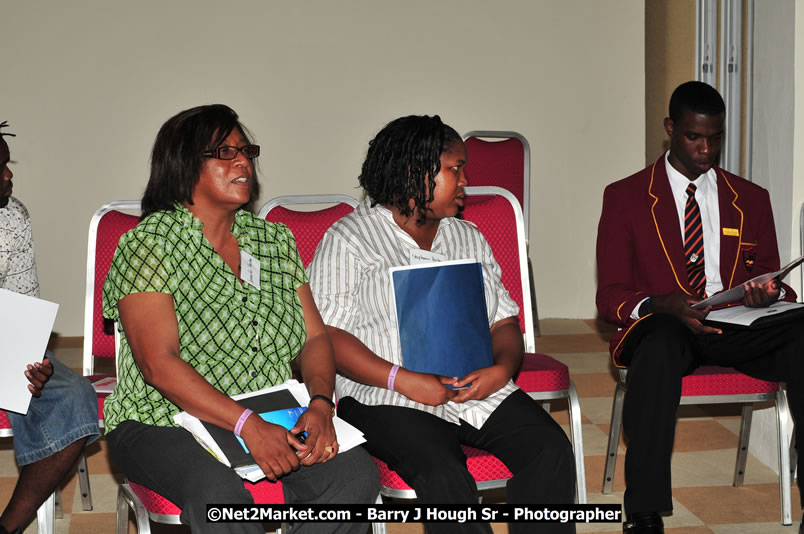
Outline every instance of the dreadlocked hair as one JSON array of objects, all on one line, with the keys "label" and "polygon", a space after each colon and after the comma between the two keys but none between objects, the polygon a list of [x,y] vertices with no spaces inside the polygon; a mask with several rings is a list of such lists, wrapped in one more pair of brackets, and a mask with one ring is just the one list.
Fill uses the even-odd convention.
[{"label": "dreadlocked hair", "polygon": [[[434,199],[435,177],[441,170],[440,157],[454,142],[462,140],[456,131],[442,122],[439,116],[418,116],[412,115],[399,118],[387,124],[370,143],[359,179],[360,185],[372,200],[372,205],[382,204],[396,207],[402,216],[409,217],[416,210],[418,214],[416,224],[423,225],[426,219],[427,205]],[[412,198],[414,207],[409,204]]]},{"label": "dreadlocked hair", "polygon": [[4,137],[2,136],[7,136],[14,137],[17,135],[9,132],[2,132],[1,129],[4,128],[8,127],[8,125],[7,121],[4,121],[0,123],[0,138]]}]

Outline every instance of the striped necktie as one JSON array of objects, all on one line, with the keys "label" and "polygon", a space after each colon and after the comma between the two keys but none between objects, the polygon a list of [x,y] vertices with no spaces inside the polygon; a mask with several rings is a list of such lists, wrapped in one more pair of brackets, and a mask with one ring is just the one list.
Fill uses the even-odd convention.
[{"label": "striped necktie", "polygon": [[685,252],[688,276],[691,286],[701,297],[705,297],[706,281],[704,254],[703,233],[700,209],[695,197],[697,186],[691,183],[686,190],[688,197],[685,208]]}]

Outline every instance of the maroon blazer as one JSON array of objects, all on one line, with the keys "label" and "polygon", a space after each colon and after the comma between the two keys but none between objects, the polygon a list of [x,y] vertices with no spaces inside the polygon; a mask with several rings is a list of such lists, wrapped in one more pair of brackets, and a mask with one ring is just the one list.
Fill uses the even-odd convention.
[{"label": "maroon blazer", "polygon": [[[612,338],[610,349],[616,365],[621,366],[620,355],[625,337],[637,321],[629,317],[636,305],[646,297],[681,292],[694,295],[687,274],[683,243],[677,210],[665,168],[665,158],[663,154],[656,162],[638,173],[609,185],[604,192],[603,207],[598,229],[597,246],[598,287],[596,298],[598,311],[604,320],[622,327]],[[724,290],[733,287],[761,274],[779,269],[779,254],[769,195],[766,189],[716,167],[721,232],[720,237],[720,270]],[[794,299],[796,294],[789,287],[785,287],[788,296]]]}]

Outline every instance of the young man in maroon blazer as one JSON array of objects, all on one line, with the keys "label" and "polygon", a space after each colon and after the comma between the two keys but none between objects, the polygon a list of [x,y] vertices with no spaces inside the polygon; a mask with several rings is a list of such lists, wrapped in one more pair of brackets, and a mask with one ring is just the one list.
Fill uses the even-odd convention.
[{"label": "young man in maroon blazer", "polygon": [[621,327],[610,343],[615,365],[629,368],[622,424],[629,439],[625,464],[626,485],[624,533],[663,533],[661,514],[672,510],[670,463],[682,377],[701,365],[731,366],[755,378],[786,382],[793,417],[803,423],[797,426],[797,443],[804,443],[804,419],[798,419],[804,408],[804,322],[796,320],[756,330],[718,329],[703,323],[711,308],[696,310],[691,305],[724,289],[745,285],[744,305],[754,307],[767,306],[780,299],[795,300],[795,292],[775,279],[761,285],[745,283],[758,275],[779,270],[779,255],[769,195],[765,189],[717,167],[724,127],[725,105],[718,91],[701,82],[685,82],[674,91],[664,126],[670,138],[670,150],[645,169],[606,187],[597,240],[598,289],[595,301],[602,318]]}]

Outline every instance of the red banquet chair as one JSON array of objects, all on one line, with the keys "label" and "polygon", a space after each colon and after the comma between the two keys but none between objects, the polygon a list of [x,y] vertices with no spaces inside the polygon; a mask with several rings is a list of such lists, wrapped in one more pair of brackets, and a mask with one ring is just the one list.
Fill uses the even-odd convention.
[{"label": "red banquet chair", "polygon": [[492,186],[501,187],[511,192],[519,203],[523,213],[526,237],[529,231],[530,167],[530,150],[528,141],[521,134],[511,131],[492,131],[476,130],[465,133],[463,137],[469,158],[465,168],[466,177],[471,186]]},{"label": "red banquet chair", "polygon": [[[260,216],[272,222],[280,222],[287,225],[295,236],[301,257],[305,266],[311,262],[318,244],[328,228],[336,221],[353,210],[357,203],[356,199],[343,195],[296,195],[278,197],[266,203],[259,212]],[[492,455],[482,450],[464,446],[468,468],[475,479],[479,490],[503,487],[512,474],[502,462]],[[401,478],[397,473],[389,468],[386,463],[372,456],[379,472],[381,485],[380,494],[385,497],[415,499],[415,493]],[[317,204],[332,204],[332,206],[314,211],[302,211],[288,207],[310,206]],[[386,531],[384,523],[373,523],[372,528],[373,534],[384,534]]]},{"label": "red banquet chair", "polygon": [[520,309],[519,320],[525,343],[525,353],[520,371],[515,381],[518,386],[536,400],[545,404],[549,410],[549,400],[565,398],[568,403],[570,434],[575,459],[576,479],[576,497],[579,504],[587,503],[580,403],[575,386],[570,377],[568,366],[548,355],[535,352],[535,336],[530,298],[532,293],[528,271],[528,262],[522,213],[517,200],[511,192],[499,187],[465,187],[466,199],[463,215],[465,219],[474,223],[489,243],[495,258],[501,267],[503,284]]},{"label": "red banquet chair", "polygon": [[[794,470],[795,463],[791,459],[788,425],[789,412],[785,393],[778,383],[752,378],[732,368],[713,366],[701,366],[691,374],[683,378],[680,405],[729,404],[742,404],[742,414],[733,482],[733,487],[739,487],[743,483],[748,451],[748,445],[754,404],[771,401],[775,404],[778,442],[780,494],[782,525],[792,525],[791,486],[791,465]],[[620,369],[620,378],[615,389],[602,492],[611,494],[621,429],[623,405],[627,386],[626,381],[627,369]]]},{"label": "red banquet chair", "polygon": [[[520,307],[520,324],[525,334],[527,351],[533,353],[534,343],[532,329],[526,327],[531,321],[526,272],[524,234],[522,216],[518,204],[511,194],[500,188],[466,188],[467,195],[485,195],[490,198],[480,197],[467,201],[466,218],[477,224],[488,240],[503,270],[503,281]],[[312,259],[316,246],[329,226],[352,209],[357,203],[353,198],[340,195],[303,195],[280,197],[268,202],[260,211],[260,216],[272,221],[286,223],[296,237],[303,261],[307,266]],[[578,501],[585,504],[586,498],[579,403],[566,366],[546,355],[527,354],[516,384],[540,401],[558,398],[570,398],[572,421],[571,425],[578,478]],[[504,487],[512,474],[499,459],[480,449],[464,446],[468,467],[480,490]],[[384,497],[413,499],[416,493],[392,470],[381,460],[374,458],[380,474],[381,493]],[[328,208],[317,211],[298,211],[287,207],[304,204],[335,204]],[[374,533],[382,532],[384,527],[375,525]],[[503,252],[510,246],[514,251]]]},{"label": "red banquet chair", "polygon": [[[104,282],[109,270],[120,237],[139,222],[140,201],[116,201],[105,205],[96,212],[90,223],[87,268],[87,287],[85,304],[84,351],[84,375],[94,382],[113,375],[95,375],[94,358],[117,358],[119,343],[115,325],[104,320],[102,313],[102,295]],[[150,521],[166,524],[180,524],[180,508],[157,493],[141,485],[126,480],[118,489],[116,528],[118,534],[128,533],[128,509],[133,509],[138,534],[150,534]],[[281,481],[276,483],[265,481],[255,484],[244,481],[244,485],[253,495],[256,503],[284,503]],[[101,423],[103,422],[103,403],[107,394],[99,393],[98,400]]]},{"label": "red banquet chair", "polygon": [[[288,226],[294,236],[303,263],[306,268],[313,259],[316,248],[329,227],[336,221],[345,215],[352,212],[358,203],[355,199],[347,195],[331,194],[321,195],[296,195],[280,196],[266,202],[259,211],[258,216],[272,222],[280,222]],[[310,211],[294,209],[286,206],[314,206],[317,205],[331,205],[318,210]]]},{"label": "red banquet chair", "polygon": [[[98,381],[115,378],[115,374],[109,373],[95,374],[95,357],[115,360],[114,337],[111,324],[105,324],[102,314],[102,298],[103,284],[121,235],[135,226],[139,221],[140,201],[115,201],[101,207],[93,215],[90,221],[88,236],[85,297],[83,361],[83,374],[97,388]],[[78,475],[83,509],[87,511],[92,510],[92,504],[86,456],[82,454],[78,466]],[[103,404],[108,393],[100,392],[96,389],[98,405],[98,417],[101,428],[103,428]],[[125,212],[136,212],[137,215]]]},{"label": "red banquet chair", "polygon": [[[511,192],[518,201],[523,213],[526,248],[528,243],[530,213],[530,150],[528,141],[519,133],[511,131],[494,131],[476,130],[465,133],[463,137],[468,156],[468,161],[465,167],[466,176],[470,186],[492,186],[501,187]],[[536,300],[532,266],[528,257],[528,269],[534,333],[536,337],[540,336],[540,330]]]}]

